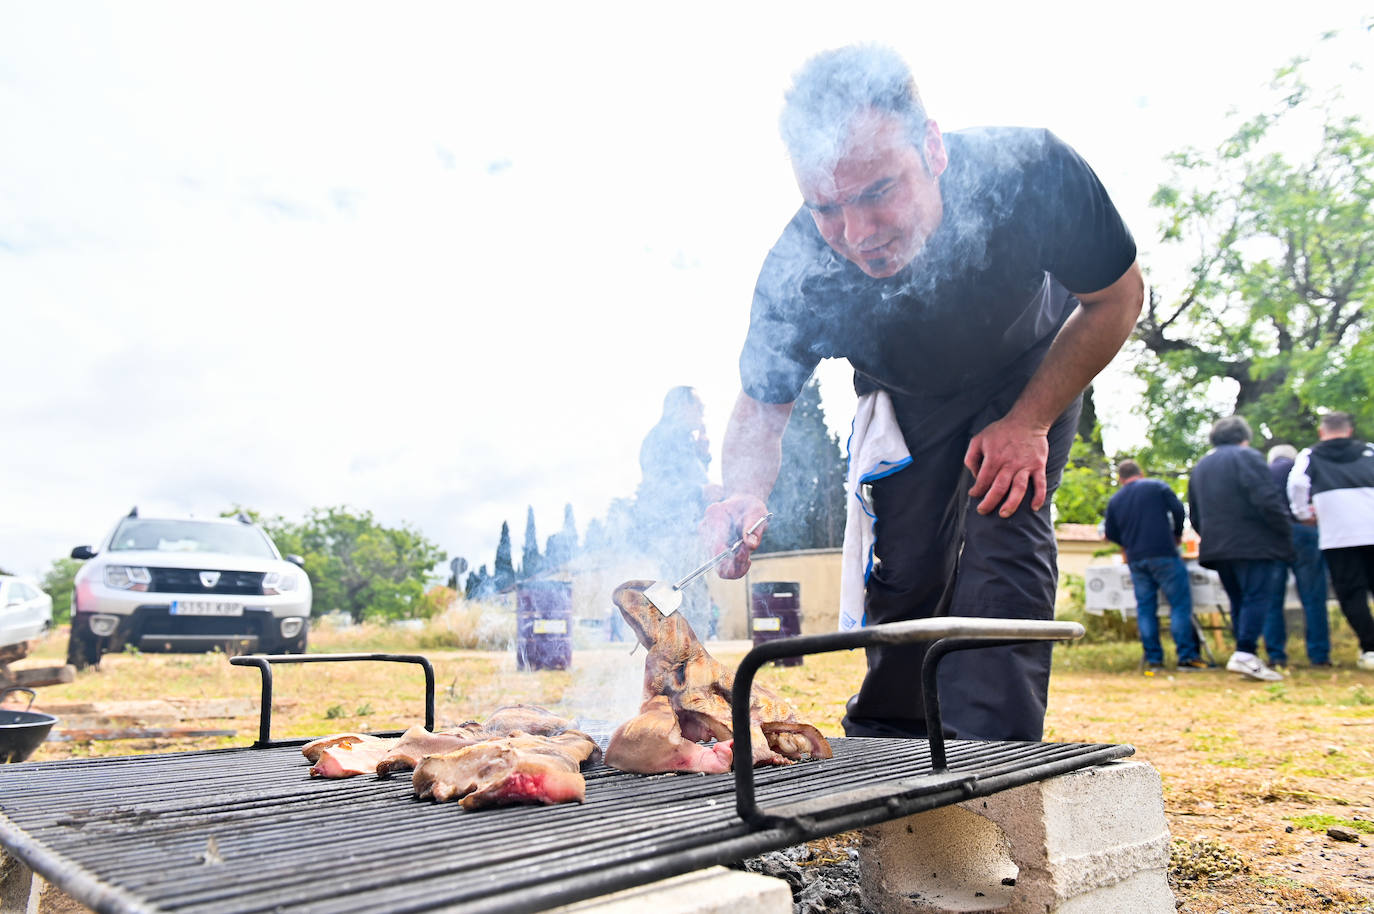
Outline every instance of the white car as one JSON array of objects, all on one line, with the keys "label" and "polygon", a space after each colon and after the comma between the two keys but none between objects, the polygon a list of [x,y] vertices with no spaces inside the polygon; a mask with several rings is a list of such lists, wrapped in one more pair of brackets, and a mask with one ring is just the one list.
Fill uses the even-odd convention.
[{"label": "white car", "polygon": [[52,600],[33,580],[14,576],[0,575],[0,650],[20,645],[39,638],[49,631],[52,625]]},{"label": "white car", "polygon": [[233,519],[140,518],[136,509],[120,520],[98,548],[83,545],[72,550],[72,557],[86,561],[75,576],[68,662],[80,668],[99,663],[100,655],[132,645],[145,652],[191,652],[221,649],[228,653],[304,653],[308,634],[313,589],[298,556],[281,556],[268,534],[243,514]]}]

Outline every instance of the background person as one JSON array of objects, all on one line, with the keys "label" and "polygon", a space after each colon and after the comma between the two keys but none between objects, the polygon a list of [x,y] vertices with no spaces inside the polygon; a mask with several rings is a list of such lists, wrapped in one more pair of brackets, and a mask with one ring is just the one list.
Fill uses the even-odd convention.
[{"label": "background person", "polygon": [[1200,536],[1199,564],[1217,571],[1230,601],[1236,648],[1225,669],[1260,681],[1277,681],[1284,678],[1256,656],[1260,635],[1293,555],[1288,509],[1274,487],[1263,457],[1249,446],[1251,429],[1242,417],[1232,416],[1216,420],[1209,436],[1214,447],[1195,466],[1189,479],[1188,496],[1190,521]]},{"label": "background person", "polygon": [[[644,439],[640,452],[642,479],[636,498],[636,522],[641,540],[658,561],[661,576],[673,584],[699,566],[701,558],[696,532],[706,504],[720,496],[720,487],[709,482],[710,444],[704,427],[704,405],[693,387],[683,386],[670,389],[665,396],[661,418]],[[703,577],[692,582],[683,589],[681,611],[699,637],[706,640],[713,629],[707,580]],[[618,612],[612,612],[613,639],[619,641]]]},{"label": "background person", "polygon": [[[1120,348],[1134,326],[1144,294],[1134,241],[1096,175],[1072,149],[1048,131],[1002,127],[943,134],[926,113],[906,64],[889,49],[868,45],[823,52],[803,66],[786,98],[781,126],[803,202],[762,264],[740,363],[742,389],[727,427],[722,463],[727,499],[708,508],[702,535],[718,550],[764,515],[781,459],[780,443],[793,403],[821,358],[848,358],[863,406],[881,403],[880,422],[906,447],[910,466],[871,482],[874,552],[859,625],[947,615],[1051,620],[1057,582],[1056,549],[1049,505],[1074,437],[1081,391]],[[940,666],[941,714],[949,732],[965,738],[1039,740],[1042,734],[1052,646],[1039,644],[952,653]],[[843,722],[848,736],[926,736],[919,679],[924,646],[870,647],[867,675]],[[721,576],[742,577],[761,536],[753,534]]]},{"label": "background person", "polygon": [[1206,669],[1209,665],[1200,657],[1200,646],[1192,615],[1193,607],[1188,571],[1178,552],[1182,539],[1185,511],[1183,504],[1169,486],[1160,480],[1147,478],[1137,462],[1129,459],[1120,462],[1117,469],[1120,488],[1109,501],[1105,515],[1105,536],[1121,546],[1130,571],[1137,608],[1137,624],[1144,652],[1144,667],[1147,672],[1164,670],[1164,655],[1159,636],[1158,596],[1161,590],[1171,606],[1170,633],[1175,645],[1178,670],[1183,671]]},{"label": "background person", "polygon": [[1319,542],[1342,613],[1358,638],[1360,654],[1356,661],[1359,669],[1374,671],[1374,623],[1367,598],[1374,587],[1374,446],[1353,437],[1353,424],[1347,412],[1331,412],[1321,419],[1318,444],[1299,453],[1288,479],[1288,492],[1293,514],[1304,522],[1319,523]]},{"label": "background person", "polygon": [[[1320,549],[1318,528],[1313,524],[1303,523],[1290,513],[1294,558],[1289,567],[1293,574],[1296,590],[1304,613],[1304,638],[1309,665],[1315,667],[1330,667],[1330,641],[1327,602],[1328,593],[1327,568]],[[1279,596],[1264,629],[1264,640],[1271,665],[1285,665],[1287,632],[1284,611],[1286,596],[1286,576]],[[1297,452],[1291,445],[1283,444],[1270,448],[1268,455],[1271,476],[1287,502],[1287,483]]]}]

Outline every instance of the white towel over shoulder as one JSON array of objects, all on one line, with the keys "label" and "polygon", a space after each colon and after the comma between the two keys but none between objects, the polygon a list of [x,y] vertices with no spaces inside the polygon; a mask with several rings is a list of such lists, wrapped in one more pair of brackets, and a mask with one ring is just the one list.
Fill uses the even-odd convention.
[{"label": "white towel over shoulder", "polygon": [[906,468],[913,461],[897,422],[890,396],[884,391],[875,391],[858,398],[848,449],[847,507],[842,559],[839,622],[839,629],[845,631],[865,624],[864,595],[867,581],[872,569],[875,515],[872,504],[865,498],[864,485]]}]

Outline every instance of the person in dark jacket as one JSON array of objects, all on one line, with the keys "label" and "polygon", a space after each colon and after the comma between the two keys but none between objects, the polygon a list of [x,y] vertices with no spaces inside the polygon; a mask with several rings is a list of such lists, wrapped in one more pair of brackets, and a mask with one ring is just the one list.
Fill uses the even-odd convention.
[{"label": "person in dark jacket", "polygon": [[1313,524],[1320,519],[1319,542],[1340,607],[1359,641],[1360,654],[1356,662],[1359,669],[1374,671],[1374,622],[1367,599],[1374,588],[1374,446],[1353,437],[1353,424],[1348,414],[1334,411],[1322,418],[1318,444],[1299,453],[1289,477],[1287,489],[1294,516]]},{"label": "person in dark jacket", "polygon": [[1263,455],[1248,446],[1252,432],[1243,417],[1231,416],[1216,421],[1209,436],[1214,447],[1195,465],[1188,486],[1190,521],[1200,537],[1199,564],[1217,571],[1230,601],[1236,648],[1225,668],[1260,681],[1278,681],[1284,678],[1256,656],[1258,640],[1292,554],[1288,507],[1274,487]]},{"label": "person in dark jacket", "polygon": [[1164,656],[1159,636],[1158,594],[1162,590],[1171,607],[1170,633],[1175,645],[1180,672],[1209,667],[1200,656],[1200,644],[1193,624],[1191,591],[1187,569],[1177,550],[1182,538],[1185,509],[1177,495],[1162,481],[1146,477],[1136,460],[1122,460],[1118,466],[1119,491],[1109,500],[1105,515],[1104,533],[1107,539],[1119,544],[1130,569],[1137,609],[1138,629],[1144,652],[1144,665],[1147,673],[1164,669]]},{"label": "person in dark jacket", "polygon": [[[1299,522],[1294,516],[1290,523],[1295,557],[1290,566],[1304,617],[1304,637],[1309,666],[1330,667],[1330,638],[1327,606],[1328,598],[1327,569],[1319,545],[1319,532],[1315,524]],[[1283,606],[1286,593],[1286,580],[1281,583],[1281,590],[1264,628],[1264,640],[1269,662],[1272,666],[1286,665],[1286,625]],[[1269,448],[1268,457],[1271,476],[1287,502],[1287,482],[1298,452],[1293,446],[1284,444]]]}]

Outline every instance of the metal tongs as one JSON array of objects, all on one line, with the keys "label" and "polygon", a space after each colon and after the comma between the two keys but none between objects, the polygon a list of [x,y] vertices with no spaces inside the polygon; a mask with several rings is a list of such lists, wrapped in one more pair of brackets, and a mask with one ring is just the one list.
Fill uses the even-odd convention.
[{"label": "metal tongs", "polygon": [[662,581],[656,581],[643,591],[645,596],[664,616],[669,616],[680,608],[683,599],[681,590],[690,582],[713,568],[736,552],[744,543],[745,536],[753,534],[774,515],[770,512],[759,519],[732,544],[724,550],[704,563],[675,584],[670,585]]}]

